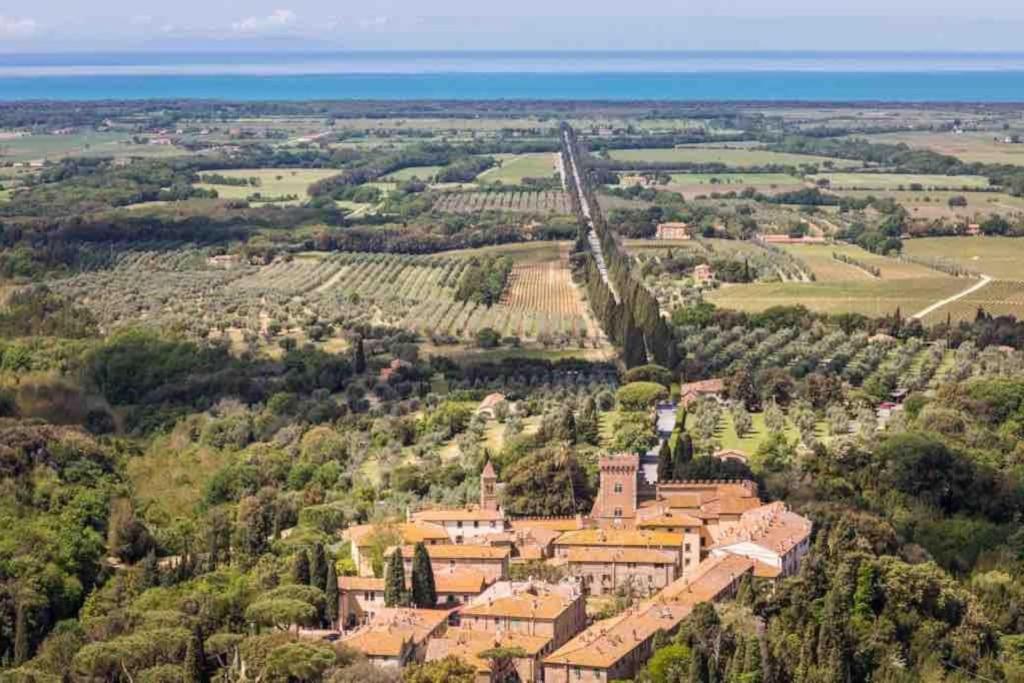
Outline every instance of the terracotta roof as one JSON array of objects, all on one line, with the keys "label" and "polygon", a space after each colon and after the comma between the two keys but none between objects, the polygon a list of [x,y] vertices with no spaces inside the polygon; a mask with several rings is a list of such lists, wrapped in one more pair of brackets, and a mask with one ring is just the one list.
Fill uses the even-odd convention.
[{"label": "terracotta roof", "polygon": [[570,563],[625,563],[674,565],[678,560],[673,553],[659,550],[635,548],[584,548],[573,548],[568,551],[566,558]]},{"label": "terracotta roof", "polygon": [[496,474],[494,469],[490,460],[488,460],[485,465],[481,474],[481,478],[496,478]]},{"label": "terracotta roof", "polygon": [[364,547],[369,544],[375,533],[391,531],[397,532],[402,538],[402,542],[413,544],[428,541],[446,541],[450,540],[449,534],[439,525],[419,521],[391,524],[368,524],[351,526],[343,531],[342,537],[352,541],[359,547]]},{"label": "terracotta roof", "polygon": [[660,630],[671,631],[693,610],[691,605],[645,603],[613,618],[597,622],[547,657],[545,663],[570,665],[595,668],[609,668],[625,657]]},{"label": "terracotta roof", "polygon": [[461,610],[461,615],[465,617],[500,617],[541,620],[554,620],[572,605],[572,601],[558,595],[534,595],[525,593],[486,601],[479,599]]},{"label": "terracotta roof", "polygon": [[646,518],[638,518],[636,522],[636,526],[641,529],[648,528],[657,528],[698,527],[704,524],[703,520],[688,514],[669,510],[659,515]]},{"label": "terracotta roof", "polygon": [[720,393],[724,391],[724,381],[721,377],[682,384],[680,388],[680,395],[684,395],[691,392],[698,393]]},{"label": "terracotta roof", "polygon": [[[483,591],[486,586],[486,578],[481,572],[468,568],[442,568],[434,570],[435,585],[438,593],[477,594]],[[351,591],[383,591],[385,582],[384,578],[343,576],[338,579],[339,589]],[[407,576],[406,583],[410,585],[411,577]]]},{"label": "terracotta roof", "polygon": [[555,541],[555,546],[611,546],[634,547],[677,547],[683,544],[683,534],[675,532],[665,532],[645,530],[594,529],[586,529],[565,533]]},{"label": "terracotta roof", "polygon": [[[478,560],[482,559],[499,560],[509,557],[511,552],[509,548],[478,545],[439,544],[425,546],[429,557],[433,560],[456,560],[460,559],[471,560]],[[401,549],[403,558],[410,559],[414,556],[414,546],[404,545]]]},{"label": "terracotta roof", "polygon": [[339,590],[348,591],[383,591],[385,582],[383,578],[348,576],[338,577],[338,584]]},{"label": "terracotta roof", "polygon": [[693,572],[672,582],[656,596],[655,600],[674,602],[680,602],[694,605],[700,602],[708,602],[717,599],[723,591],[727,590],[737,578],[746,573],[752,572],[754,561],[748,558],[736,555],[711,556],[699,563]]},{"label": "terracotta roof", "polygon": [[476,507],[448,509],[430,509],[413,512],[411,516],[413,520],[427,522],[462,521],[499,521],[504,519],[504,515],[501,511],[493,510],[486,510]]},{"label": "terracotta roof", "polygon": [[758,578],[776,578],[782,574],[782,569],[758,560],[754,560],[754,566],[753,575]]},{"label": "terracotta roof", "polygon": [[399,657],[406,642],[419,644],[446,622],[452,610],[434,610],[403,608],[383,608],[378,610],[370,623],[342,639],[343,643],[358,650],[367,656],[390,657]]},{"label": "terracotta roof", "polygon": [[510,521],[510,526],[514,531],[518,531],[522,529],[546,529],[554,531],[572,531],[582,529],[584,526],[581,518],[578,517],[554,518],[531,518],[515,519]]},{"label": "terracotta roof", "polygon": [[443,638],[433,638],[428,643],[425,657],[427,662],[443,659],[447,656],[456,656],[480,672],[490,672],[491,662],[478,656],[483,652],[494,647],[520,647],[529,657],[534,657],[544,649],[552,639],[545,637],[506,632],[498,633],[472,631],[464,628],[450,628]]},{"label": "terracotta roof", "polygon": [[525,545],[520,545],[518,549],[519,551],[518,559],[523,561],[540,560],[544,559],[544,552],[541,546],[534,544],[527,544]]},{"label": "terracotta roof", "polygon": [[782,502],[775,502],[746,511],[741,515],[739,523],[716,534],[716,543],[720,548],[744,542],[751,542],[781,555],[786,553],[810,536],[812,525],[809,520],[788,510]]}]

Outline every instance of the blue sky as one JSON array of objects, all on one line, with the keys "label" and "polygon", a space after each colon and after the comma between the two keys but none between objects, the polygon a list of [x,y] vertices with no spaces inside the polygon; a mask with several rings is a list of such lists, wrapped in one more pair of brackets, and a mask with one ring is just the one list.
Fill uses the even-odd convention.
[{"label": "blue sky", "polygon": [[1017,0],[868,0],[827,2],[803,0],[699,0],[688,2],[625,3],[596,0],[517,0],[513,3],[458,0],[376,0],[360,3],[342,3],[323,0],[176,0],[170,3],[145,0],[4,0],[0,5],[0,52],[169,48],[254,47],[360,49],[580,49],[915,50],[956,51],[1024,49],[1018,37],[1024,32],[1024,4]]}]

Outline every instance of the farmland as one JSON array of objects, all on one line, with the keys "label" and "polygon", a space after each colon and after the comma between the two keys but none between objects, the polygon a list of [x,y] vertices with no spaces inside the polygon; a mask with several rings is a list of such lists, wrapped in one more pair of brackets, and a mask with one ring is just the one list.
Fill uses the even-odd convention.
[{"label": "farmland", "polygon": [[737,149],[722,147],[699,147],[689,146],[666,149],[630,149],[612,150],[608,155],[613,159],[625,161],[645,161],[661,163],[720,163],[738,167],[773,165],[798,166],[807,165],[829,165],[841,168],[860,166],[859,162],[809,155],[783,153],[749,148]]},{"label": "farmland", "polygon": [[905,250],[908,255],[928,260],[944,261],[957,264],[972,271],[984,273],[996,279],[1015,280],[1024,280],[1024,241],[1014,238],[991,236],[977,236],[975,237],[947,237],[914,239],[906,241]]},{"label": "farmland", "polygon": [[475,181],[479,183],[498,183],[516,185],[521,184],[524,178],[549,178],[554,176],[557,172],[555,165],[555,155],[548,153],[532,153],[499,158],[500,165],[487,170],[480,174]]},{"label": "farmland", "polygon": [[804,261],[814,272],[818,282],[871,279],[876,277],[871,273],[847,262],[843,262],[833,258],[833,254],[840,254],[879,270],[877,277],[886,280],[921,278],[934,278],[942,274],[927,267],[893,258],[874,254],[854,245],[840,244],[826,244],[824,245],[785,245],[783,249]]},{"label": "farmland", "polygon": [[410,180],[415,178],[424,181],[430,181],[444,167],[440,166],[415,166],[402,169],[386,175],[383,180],[400,182]]},{"label": "farmland", "polygon": [[162,157],[186,155],[188,151],[169,145],[154,145],[134,142],[128,132],[113,132],[85,131],[57,135],[49,133],[41,133],[20,136],[0,135],[0,162],[21,162],[55,160],[70,156],[97,157],[101,156],[126,157]]},{"label": "farmland", "polygon": [[1024,144],[1005,143],[1006,134],[994,131],[954,133],[948,132],[914,131],[916,132],[890,133],[872,135],[869,139],[874,142],[903,143],[915,148],[931,150],[956,157],[967,162],[1018,164],[1024,165]]},{"label": "farmland", "polygon": [[828,182],[830,188],[838,190],[912,190],[917,186],[923,190],[951,190],[968,191],[989,188],[989,179],[980,176],[956,175],[951,176],[937,175],[877,173],[825,173],[809,177],[815,181],[823,180]]},{"label": "farmland", "polygon": [[480,192],[466,191],[445,192],[434,204],[434,208],[440,211],[455,213],[472,213],[495,210],[544,214],[567,214],[571,213],[568,198],[563,191],[485,191]]},{"label": "farmland", "polygon": [[811,310],[824,313],[852,312],[874,317],[891,315],[898,309],[904,314],[910,314],[924,308],[938,300],[954,295],[969,286],[966,280],[941,276],[937,272],[935,277],[900,280],[898,285],[883,279],[803,283],[761,283],[738,285],[725,285],[709,294],[708,299],[717,305],[752,312],[784,304],[805,306]]},{"label": "farmland", "polygon": [[248,180],[255,179],[257,184],[241,185],[230,185],[201,183],[196,186],[206,189],[216,190],[219,197],[227,199],[245,199],[258,195],[272,199],[283,197],[293,197],[297,199],[274,203],[295,203],[308,198],[308,189],[311,184],[325,178],[337,175],[337,171],[328,169],[235,169],[213,172],[228,178]]}]

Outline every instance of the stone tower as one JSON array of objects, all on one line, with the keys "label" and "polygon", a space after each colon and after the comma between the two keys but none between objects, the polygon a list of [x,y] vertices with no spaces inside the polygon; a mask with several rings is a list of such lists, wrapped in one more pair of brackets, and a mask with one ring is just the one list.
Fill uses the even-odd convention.
[{"label": "stone tower", "polygon": [[498,511],[497,476],[489,460],[483,470],[480,477],[480,509],[488,511]]},{"label": "stone tower", "polygon": [[600,477],[600,487],[591,515],[598,520],[614,521],[619,520],[632,520],[636,515],[637,506],[639,459],[636,454],[620,454],[601,458],[599,463]]}]

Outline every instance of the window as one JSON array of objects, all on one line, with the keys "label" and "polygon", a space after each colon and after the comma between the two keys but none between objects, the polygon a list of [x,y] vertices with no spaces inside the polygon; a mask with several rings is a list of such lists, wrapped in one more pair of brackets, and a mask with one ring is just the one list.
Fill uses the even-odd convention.
[{"label": "window", "polygon": [[613,510],[614,517],[619,518],[623,516],[623,509],[618,507]]},{"label": "window", "polygon": [[456,522],[456,524],[457,528],[461,529],[463,525],[462,520]]},{"label": "window", "polygon": [[690,543],[686,543],[685,542],[684,547],[685,552],[690,552],[691,550],[691,545]]},{"label": "window", "polygon": [[614,492],[618,494],[623,492],[623,487],[621,483],[617,482],[614,485]]},{"label": "window", "polygon": [[606,583],[610,583],[612,577],[608,574],[602,574],[602,582]]},{"label": "window", "polygon": [[685,566],[689,566],[691,564],[691,560],[690,558],[686,558],[685,561]]},{"label": "window", "polygon": [[479,528],[479,523],[478,521],[474,521],[473,523],[473,527],[475,528]]},{"label": "window", "polygon": [[578,680],[580,679],[582,675],[582,671],[578,668],[574,668],[573,671],[574,678]]}]

